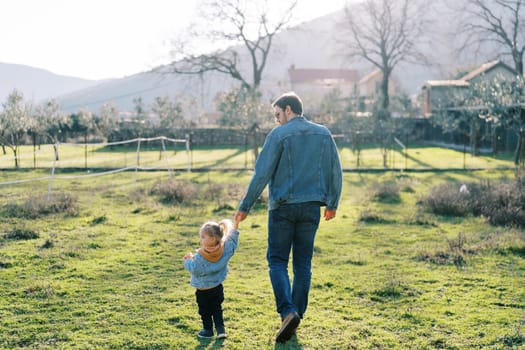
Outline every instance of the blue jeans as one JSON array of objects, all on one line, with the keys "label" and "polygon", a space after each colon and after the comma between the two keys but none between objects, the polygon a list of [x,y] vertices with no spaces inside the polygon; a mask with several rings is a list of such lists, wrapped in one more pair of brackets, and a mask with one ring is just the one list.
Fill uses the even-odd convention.
[{"label": "blue jeans", "polygon": [[[284,318],[289,312],[296,311],[302,317],[307,308],[311,279],[311,263],[314,247],[314,241],[320,218],[320,203],[314,202],[305,202],[307,203],[287,204],[283,205],[276,209],[269,211],[268,222],[268,243],[267,258],[269,266],[269,273],[274,293],[278,313]],[[291,251],[292,253],[293,283],[291,286],[288,272],[288,264]]]}]

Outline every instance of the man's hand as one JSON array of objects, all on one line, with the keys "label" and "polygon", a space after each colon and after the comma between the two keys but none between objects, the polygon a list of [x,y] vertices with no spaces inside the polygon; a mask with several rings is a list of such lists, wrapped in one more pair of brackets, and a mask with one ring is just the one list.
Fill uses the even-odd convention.
[{"label": "man's hand", "polygon": [[325,209],[324,216],[325,220],[327,221],[333,219],[336,215],[336,210],[331,210]]},{"label": "man's hand", "polygon": [[247,217],[248,213],[240,211],[237,211],[234,217],[234,228],[237,229],[238,229],[238,223],[242,221]]}]

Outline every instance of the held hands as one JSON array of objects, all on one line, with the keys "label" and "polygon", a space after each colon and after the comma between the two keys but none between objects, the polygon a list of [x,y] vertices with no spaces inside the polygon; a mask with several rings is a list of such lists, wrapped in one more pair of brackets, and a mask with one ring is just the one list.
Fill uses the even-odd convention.
[{"label": "held hands", "polygon": [[185,254],[184,259],[185,260],[189,259],[193,259],[193,254],[190,252],[189,252]]},{"label": "held hands", "polygon": [[243,221],[247,217],[248,213],[240,211],[237,211],[234,216],[233,225],[235,229],[238,229],[239,222]]},{"label": "held hands", "polygon": [[324,215],[324,219],[327,221],[333,219],[336,215],[336,210],[331,210],[325,209]]}]

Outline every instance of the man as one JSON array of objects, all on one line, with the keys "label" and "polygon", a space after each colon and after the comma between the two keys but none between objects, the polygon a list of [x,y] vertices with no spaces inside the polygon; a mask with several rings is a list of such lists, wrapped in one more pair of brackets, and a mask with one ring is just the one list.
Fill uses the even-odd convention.
[{"label": "man", "polygon": [[[268,183],[269,185],[268,243],[267,254],[270,278],[274,293],[278,313],[281,317],[282,323],[276,338],[276,342],[286,342],[294,334],[307,308],[311,277],[311,262],[313,254],[314,242],[320,219],[320,207],[325,205],[324,217],[326,221],[335,217],[342,186],[342,172],[337,149],[334,141],[327,128],[309,121],[302,115],[303,107],[301,100],[294,92],[281,95],[272,105],[276,120],[280,125],[272,130],[268,135],[255,165],[255,170],[246,194],[239,204],[235,217],[236,221],[243,221],[247,216],[249,211]],[[293,255],[293,283],[291,286],[288,272],[288,263],[291,251]]]}]

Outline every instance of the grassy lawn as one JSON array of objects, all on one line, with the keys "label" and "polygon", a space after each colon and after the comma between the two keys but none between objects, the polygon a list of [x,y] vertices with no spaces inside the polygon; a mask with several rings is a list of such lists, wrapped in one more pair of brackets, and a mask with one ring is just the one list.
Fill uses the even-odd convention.
[{"label": "grassy lawn", "polygon": [[[165,145],[165,151],[160,144],[144,143],[140,145],[140,152],[137,152],[137,145],[106,147],[99,145],[78,145],[64,144],[60,145],[58,153],[59,159],[56,163],[57,170],[70,168],[85,169],[114,169],[130,167],[187,169],[188,165],[194,169],[204,168],[213,169],[253,169],[254,156],[251,150],[247,150],[242,147],[197,147],[188,152],[183,144],[171,144]],[[412,146],[405,151],[398,148],[387,151],[387,169],[413,169],[417,170],[440,169],[497,169],[513,167],[512,155],[508,153],[493,155],[484,154],[476,156],[456,150],[437,147],[428,147]],[[348,146],[339,145],[341,161],[344,169],[350,170],[363,169],[384,169],[382,151],[377,148],[364,148],[359,155]],[[54,163],[53,158],[54,151],[52,145],[43,145],[34,152],[32,146],[21,146],[19,160],[21,169],[51,169]],[[7,153],[0,156],[0,169],[14,169],[14,161],[12,155],[7,148]]]},{"label": "grassy lawn", "polygon": [[[295,337],[283,345],[273,343],[279,324],[266,265],[266,208],[264,202],[258,205],[241,225],[239,247],[230,264],[230,272],[225,284],[224,314],[228,340],[201,342],[195,336],[201,325],[194,294],[182,261],[184,253],[198,248],[198,228],[204,221],[231,217],[251,175],[248,171],[233,172],[173,173],[173,180],[186,189],[193,186],[200,191],[184,204],[165,204],[152,190],[155,184],[169,180],[168,172],[126,172],[97,177],[74,177],[85,173],[69,173],[70,178],[54,180],[52,197],[64,193],[74,194],[78,200],[77,215],[54,214],[35,218],[19,218],[4,214],[6,204],[40,201],[48,195],[49,181],[43,180],[0,187],[1,226],[0,237],[0,348],[81,349],[469,349],[522,349],[525,345],[525,237],[523,230],[490,226],[480,217],[457,218],[438,216],[422,211],[417,202],[432,186],[445,182],[486,181],[504,176],[513,178],[513,172],[493,171],[386,174],[345,173],[342,202],[336,220],[321,223],[316,241],[309,307]],[[384,181],[394,181],[402,187],[401,200],[396,203],[383,203],[372,200],[371,191]],[[50,173],[49,171],[0,172],[0,181],[45,177]],[[33,232],[33,239],[12,238],[15,232]],[[221,158],[244,157],[221,149]]]}]

